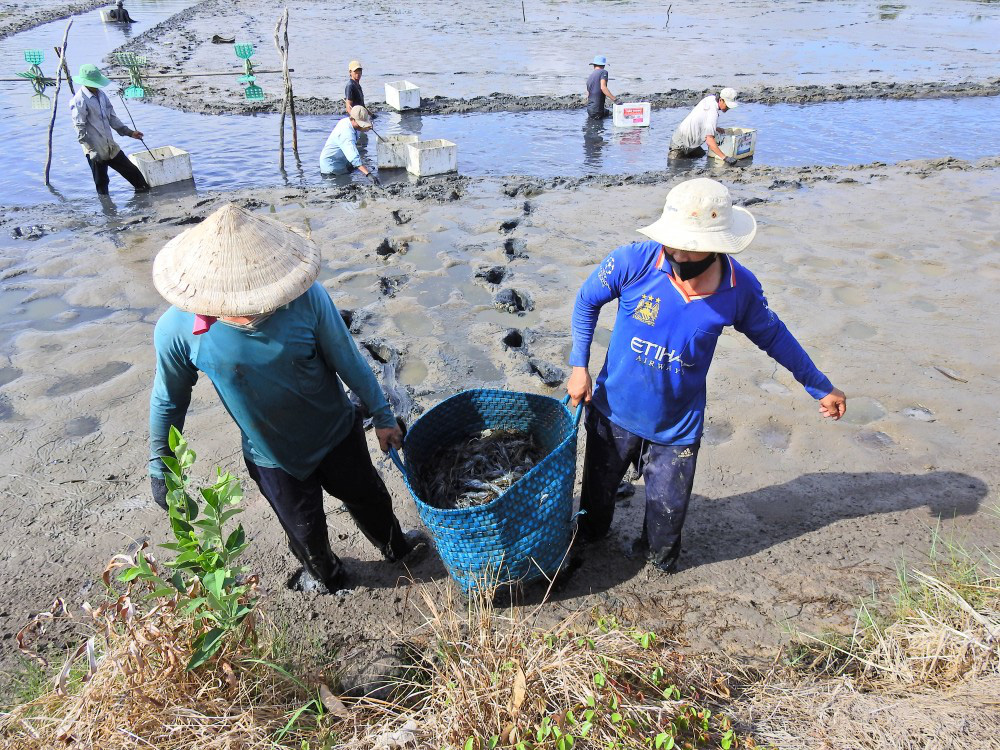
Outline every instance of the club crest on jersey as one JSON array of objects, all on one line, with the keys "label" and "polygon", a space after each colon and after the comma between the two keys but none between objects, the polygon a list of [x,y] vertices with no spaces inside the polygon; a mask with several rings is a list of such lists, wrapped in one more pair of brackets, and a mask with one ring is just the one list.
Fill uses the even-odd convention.
[{"label": "club crest on jersey", "polygon": [[651,295],[642,295],[639,303],[632,317],[637,320],[648,325],[653,326],[657,318],[661,299],[655,298]]}]

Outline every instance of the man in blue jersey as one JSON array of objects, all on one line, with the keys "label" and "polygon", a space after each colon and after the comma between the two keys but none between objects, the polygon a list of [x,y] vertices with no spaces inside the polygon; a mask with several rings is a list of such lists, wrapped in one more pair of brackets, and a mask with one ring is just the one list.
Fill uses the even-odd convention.
[{"label": "man in blue jersey", "polygon": [[402,445],[402,432],[377,381],[324,287],[315,281],[320,269],[320,254],[313,242],[276,221],[229,204],[167,243],[153,261],[153,282],[170,306],[155,326],[156,373],[150,400],[150,471],[154,501],[166,508],[163,456],[170,455],[168,436],[171,425],[182,431],[198,373],[206,374],[241,433],[244,460],[251,478],[271,505],[303,569],[289,582],[294,589],[331,592],[345,587],[344,565],[330,547],[322,492],[339,498],[361,531],[388,561],[411,560],[410,554],[423,539],[419,532],[404,533],[392,510],[392,500],[369,455],[360,413],[354,408],[341,383],[346,384],[370,411],[381,450]]},{"label": "man in blue jersey", "polygon": [[[636,549],[646,549],[651,564],[668,573],[676,570],[681,547],[681,532],[691,494],[698,451],[704,425],[707,373],[724,326],[733,326],[793,374],[818,403],[821,415],[839,420],[846,412],[846,398],[815,365],[786,327],[769,308],[757,278],[731,257],[749,246],[756,232],[756,221],[746,209],[733,206],[728,189],[714,180],[699,178],[680,183],[668,193],[662,218],[638,231],[652,240],[618,247],[597,268],[580,288],[573,314],[572,373],[566,388],[573,404],[588,402],[587,443],[583,474],[580,531],[586,541],[606,536],[613,518],[616,489],[630,464],[636,464],[643,472],[646,494],[644,528]],[[619,308],[605,363],[594,387],[588,369],[591,344],[600,308],[615,298]]]}]

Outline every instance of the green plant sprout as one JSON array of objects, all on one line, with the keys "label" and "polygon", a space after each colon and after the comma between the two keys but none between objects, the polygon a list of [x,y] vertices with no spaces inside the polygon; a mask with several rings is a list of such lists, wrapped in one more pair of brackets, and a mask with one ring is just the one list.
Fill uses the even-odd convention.
[{"label": "green plant sprout", "polygon": [[192,616],[205,627],[194,641],[194,652],[186,668],[195,670],[219,651],[227,635],[236,631],[252,611],[256,600],[245,578],[246,569],[235,562],[248,546],[242,524],[227,535],[224,530],[225,523],[243,510],[238,506],[243,496],[242,487],[234,475],[217,470],[216,483],[198,490],[204,502],[201,506],[188,490],[190,479],[188,473],[197,456],[177,429],[172,427],[169,436],[169,445],[173,455],[161,458],[167,470],[165,477],[170,525],[176,541],[161,546],[177,553],[177,557],[164,564],[174,573],[166,580],[153,570],[142,550],[137,554],[136,565],[124,570],[118,578],[125,583],[137,578],[150,584],[152,597],[178,597],[178,611]]}]

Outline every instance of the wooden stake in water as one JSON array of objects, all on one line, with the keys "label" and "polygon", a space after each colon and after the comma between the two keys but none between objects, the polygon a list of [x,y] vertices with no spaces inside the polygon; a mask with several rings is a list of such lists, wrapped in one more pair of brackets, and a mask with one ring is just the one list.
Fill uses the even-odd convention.
[{"label": "wooden stake in water", "polygon": [[63,72],[68,35],[74,19],[70,18],[66,28],[60,49],[60,53],[55,92],[53,99],[51,115],[48,132],[48,139],[46,163],[44,170],[44,184],[50,187],[50,172],[52,156],[52,148],[53,132],[57,109],[59,95]]},{"label": "wooden stake in water", "polygon": [[59,56],[62,61],[61,67],[66,77],[66,80],[72,94],[75,95],[75,89],[67,62],[59,47],[54,47],[55,55]]},{"label": "wooden stake in water", "polygon": [[523,0],[522,1],[522,16],[523,22],[526,22],[526,19],[525,8]]},{"label": "wooden stake in water", "polygon": [[298,149],[297,136],[297,124],[294,103],[294,97],[288,62],[289,41],[288,32],[288,20],[289,14],[287,6],[276,24],[274,34],[274,44],[282,60],[284,85],[284,92],[279,120],[279,169],[284,171],[284,125],[286,112],[290,113],[292,129],[292,148],[297,164],[301,165]]}]

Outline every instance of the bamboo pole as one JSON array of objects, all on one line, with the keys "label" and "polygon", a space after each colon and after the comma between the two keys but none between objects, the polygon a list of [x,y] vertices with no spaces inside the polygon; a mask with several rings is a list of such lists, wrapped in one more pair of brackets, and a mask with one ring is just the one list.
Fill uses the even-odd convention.
[{"label": "bamboo pole", "polygon": [[[279,149],[278,160],[279,170],[284,171],[285,167],[284,161],[285,143],[285,118],[288,101],[288,91],[286,85],[280,111],[279,122]],[[280,56],[284,58],[280,41],[280,30],[284,16],[279,16],[274,32],[274,44]]]},{"label": "bamboo pole", "polygon": [[[61,67],[64,73],[72,95],[75,95],[75,89],[66,59],[62,56],[62,62]],[[54,50],[57,56],[62,54],[59,47],[55,47]]]},{"label": "bamboo pole", "polygon": [[[237,76],[242,73],[242,69],[230,71],[195,72],[189,73],[161,74],[143,74],[142,79],[156,79],[179,78],[213,76]],[[0,77],[0,82],[16,82],[23,83],[25,79],[20,77]],[[266,74],[284,73],[283,70],[254,70],[255,75]],[[105,76],[111,80],[127,81],[130,80],[130,76],[116,75]],[[289,72],[295,72],[294,68],[289,68]]]},{"label": "bamboo pole", "polygon": [[292,131],[292,146],[297,165],[301,167],[301,163],[298,150],[297,133],[297,123],[294,104],[294,97],[288,62],[289,47],[288,24],[289,13],[286,5],[284,13],[284,47],[283,64],[285,85],[291,119]]},{"label": "bamboo pole", "polygon": [[63,74],[63,67],[65,64],[65,55],[69,32],[74,20],[71,17],[66,27],[60,48],[60,55],[59,64],[57,68],[57,76],[50,121],[48,131],[48,140],[46,162],[44,170],[44,185],[50,186],[50,172],[52,156],[52,150],[53,132],[57,111],[59,96]]}]

